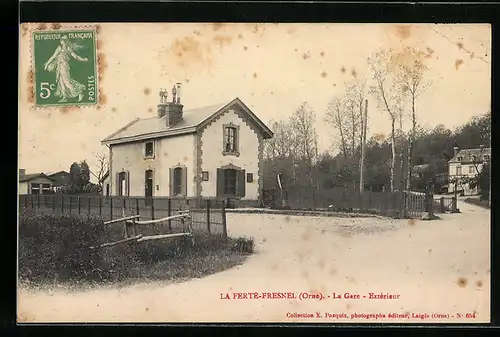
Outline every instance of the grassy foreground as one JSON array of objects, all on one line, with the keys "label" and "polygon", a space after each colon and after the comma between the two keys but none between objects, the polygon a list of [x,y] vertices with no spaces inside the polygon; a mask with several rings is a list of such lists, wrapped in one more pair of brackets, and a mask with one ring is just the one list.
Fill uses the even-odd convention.
[{"label": "grassy foreground", "polygon": [[21,213],[19,221],[19,279],[20,285],[31,288],[35,288],[53,285],[63,285],[71,287],[80,287],[116,284],[128,284],[147,281],[165,281],[176,282],[206,276],[241,264],[254,250],[254,239],[240,238],[225,238],[219,235],[195,234],[195,245],[191,246],[191,240],[180,238],[152,241],[136,244],[124,244],[95,250],[90,248],[105,242],[116,241],[116,229],[104,225],[103,220],[98,217],[69,215],[44,215],[28,213]]}]

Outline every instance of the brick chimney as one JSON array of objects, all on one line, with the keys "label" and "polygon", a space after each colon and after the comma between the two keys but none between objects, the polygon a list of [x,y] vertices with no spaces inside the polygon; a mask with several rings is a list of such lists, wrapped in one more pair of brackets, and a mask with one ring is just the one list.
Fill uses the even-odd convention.
[{"label": "brick chimney", "polygon": [[158,118],[165,118],[167,128],[179,122],[183,117],[183,106],[180,102],[180,95],[181,83],[177,83],[177,87],[175,84],[172,89],[172,101],[170,102],[167,101],[167,92],[164,88],[160,90],[160,104],[158,104]]},{"label": "brick chimney", "polygon": [[19,169],[19,176],[21,179],[24,175],[25,177],[26,171],[25,169]]},{"label": "brick chimney", "polygon": [[456,145],[454,148],[454,157],[458,154],[459,150],[459,149]]}]

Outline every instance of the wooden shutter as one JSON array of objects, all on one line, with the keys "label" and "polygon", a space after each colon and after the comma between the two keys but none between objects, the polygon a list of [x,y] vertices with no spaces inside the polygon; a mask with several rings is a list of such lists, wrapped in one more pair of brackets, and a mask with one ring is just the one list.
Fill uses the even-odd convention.
[{"label": "wooden shutter", "polygon": [[241,170],[237,172],[237,196],[241,197],[245,197],[246,177],[246,175],[245,170]]},{"label": "wooden shutter", "polygon": [[128,170],[126,173],[126,195],[129,196],[130,196],[130,173]]},{"label": "wooden shutter", "polygon": [[187,196],[187,168],[185,167],[183,167],[181,171],[181,193],[183,196]]},{"label": "wooden shutter", "polygon": [[118,173],[116,173],[116,184],[115,182],[116,188],[116,195],[119,196],[120,194],[120,174]]},{"label": "wooden shutter", "polygon": [[224,170],[219,168],[217,170],[216,190],[217,197],[222,197],[224,194]]},{"label": "wooden shutter", "polygon": [[170,168],[169,171],[169,182],[170,196],[173,196],[174,190],[174,168]]}]

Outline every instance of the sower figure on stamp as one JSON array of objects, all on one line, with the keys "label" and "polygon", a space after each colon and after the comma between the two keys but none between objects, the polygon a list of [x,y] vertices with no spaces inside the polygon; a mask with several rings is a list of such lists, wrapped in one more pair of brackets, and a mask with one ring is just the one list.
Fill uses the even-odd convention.
[{"label": "sower figure on stamp", "polygon": [[72,58],[78,61],[85,62],[89,59],[81,57],[74,52],[81,47],[75,43],[68,42],[68,38],[65,34],[60,40],[60,44],[56,49],[54,53],[44,65],[44,70],[51,72],[56,71],[56,89],[55,96],[62,98],[58,102],[65,102],[69,99],[78,98],[79,103],[83,98],[83,93],[85,90],[85,85],[82,84],[71,78],[69,60]]}]

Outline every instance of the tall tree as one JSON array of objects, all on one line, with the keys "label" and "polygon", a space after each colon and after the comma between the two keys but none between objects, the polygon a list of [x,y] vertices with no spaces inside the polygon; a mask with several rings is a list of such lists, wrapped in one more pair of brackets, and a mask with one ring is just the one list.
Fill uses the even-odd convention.
[{"label": "tall tree", "polygon": [[417,123],[416,104],[417,98],[432,85],[432,82],[424,80],[428,69],[423,61],[423,53],[414,48],[408,47],[401,52],[397,54],[393,57],[397,65],[397,79],[401,86],[403,91],[406,92],[410,102],[411,110],[411,118],[412,126],[409,134],[408,145],[407,160],[408,164],[407,168],[406,189],[410,189],[411,181],[413,148],[415,140]]},{"label": "tall tree", "polygon": [[390,181],[390,192],[394,191],[394,183],[396,160],[396,122],[398,118],[398,112],[402,110],[401,106],[403,103],[405,94],[398,82],[396,77],[395,66],[393,62],[393,51],[389,49],[378,51],[367,59],[375,85],[371,86],[370,91],[377,101],[379,105],[387,114],[390,120],[391,126],[391,151],[392,155]]},{"label": "tall tree", "polygon": [[80,163],[81,185],[80,186],[82,187],[86,185],[90,182],[90,170],[89,166],[86,161],[87,160],[85,160]]},{"label": "tall tree", "polygon": [[76,186],[80,187],[82,184],[82,178],[80,165],[76,162],[75,162],[70,166],[69,179],[69,184],[72,186]]},{"label": "tall tree", "polygon": [[294,144],[297,157],[301,162],[305,164],[309,181],[309,187],[313,187],[315,185],[313,181],[313,167],[316,162],[318,154],[318,136],[315,128],[316,120],[316,115],[306,102],[303,102],[291,117],[290,120],[290,125],[292,129],[292,134],[295,140]]}]

